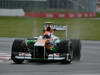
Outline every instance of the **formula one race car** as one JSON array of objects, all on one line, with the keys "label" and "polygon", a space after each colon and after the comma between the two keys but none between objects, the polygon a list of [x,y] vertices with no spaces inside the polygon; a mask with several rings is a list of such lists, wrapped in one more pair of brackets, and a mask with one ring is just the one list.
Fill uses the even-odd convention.
[{"label": "formula one race car", "polygon": [[66,31],[66,28],[64,27],[62,26],[58,26],[54,25],[51,23],[46,23],[44,26],[44,32],[41,36],[32,38],[31,39],[27,39],[23,40],[19,39],[14,40],[13,44],[12,45],[11,59],[16,63],[23,63],[24,60],[31,60],[46,61],[60,61],[60,62],[65,64],[66,63],[70,64],[73,61],[71,60],[77,59],[75,60],[80,60],[81,52],[81,43],[79,39],[62,40],[60,40],[57,36],[53,35],[54,31],[55,30],[64,30],[64,28],[65,28]]}]

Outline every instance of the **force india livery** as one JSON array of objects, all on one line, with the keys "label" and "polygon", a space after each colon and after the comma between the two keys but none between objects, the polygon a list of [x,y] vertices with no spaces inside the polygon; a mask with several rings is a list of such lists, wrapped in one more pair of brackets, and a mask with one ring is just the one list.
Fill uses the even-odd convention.
[{"label": "force india livery", "polygon": [[32,39],[23,39],[25,40],[18,39],[14,40],[12,46],[11,59],[16,63],[23,63],[24,61],[24,60],[45,61],[60,61],[60,62],[65,64],[66,63],[70,64],[72,61],[73,60],[80,60],[81,52],[81,43],[79,39],[69,39],[65,40],[67,39],[63,40],[59,39],[60,38],[52,34],[56,31],[62,30],[66,30],[66,26],[64,26],[54,25],[53,23],[49,22],[48,22],[44,24],[44,30],[42,35],[38,37],[30,38]]}]

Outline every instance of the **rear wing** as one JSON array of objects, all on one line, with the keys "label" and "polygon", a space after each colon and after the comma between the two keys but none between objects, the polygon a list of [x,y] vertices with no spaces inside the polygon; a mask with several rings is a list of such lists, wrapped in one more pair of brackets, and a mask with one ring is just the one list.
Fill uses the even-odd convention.
[{"label": "rear wing", "polygon": [[67,30],[67,26],[55,25],[54,25],[53,29],[60,31],[58,30],[62,31],[60,30],[66,31]]},{"label": "rear wing", "polygon": [[54,25],[54,29],[58,31],[65,31],[64,35],[65,33],[65,38],[68,39],[68,35],[67,37],[68,33],[68,29],[67,25],[65,26],[58,25]]}]

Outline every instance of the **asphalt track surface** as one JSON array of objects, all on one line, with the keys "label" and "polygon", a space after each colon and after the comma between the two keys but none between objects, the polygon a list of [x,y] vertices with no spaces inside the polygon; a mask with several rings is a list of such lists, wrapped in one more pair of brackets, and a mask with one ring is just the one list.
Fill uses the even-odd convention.
[{"label": "asphalt track surface", "polygon": [[10,60],[9,59],[11,51],[11,46],[14,39],[15,38],[0,38],[0,75],[100,75],[100,41],[82,41],[82,56],[80,61],[74,61],[70,64],[62,64],[58,62],[56,63],[38,63],[34,62],[36,63],[32,62],[34,63],[25,62],[22,64],[16,64],[14,63]]}]

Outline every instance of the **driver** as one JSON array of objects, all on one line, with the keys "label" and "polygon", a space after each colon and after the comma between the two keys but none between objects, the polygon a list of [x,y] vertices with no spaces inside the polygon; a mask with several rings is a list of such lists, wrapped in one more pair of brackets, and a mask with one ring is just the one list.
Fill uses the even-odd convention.
[{"label": "driver", "polygon": [[51,28],[49,27],[48,26],[46,30],[45,30],[43,34],[43,38],[51,38],[52,32],[51,33]]}]

